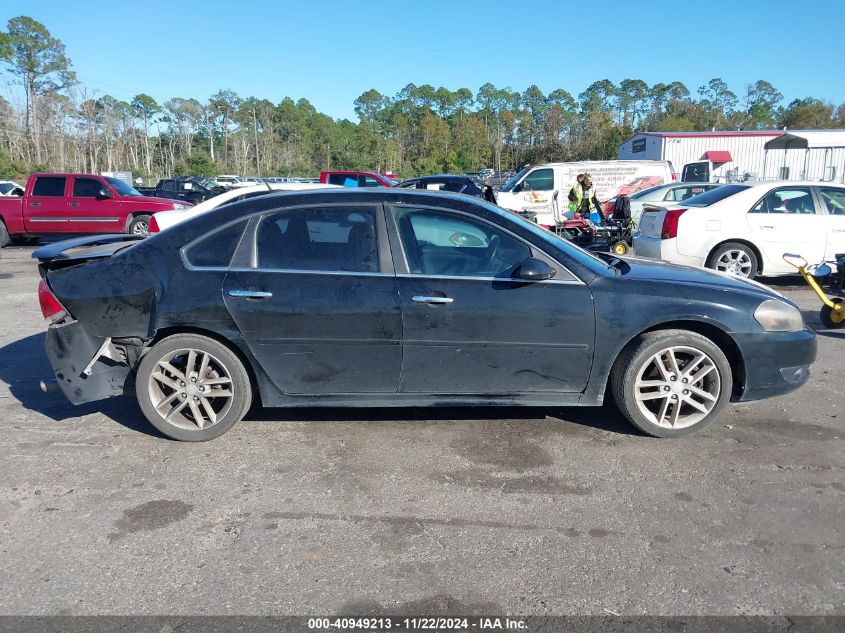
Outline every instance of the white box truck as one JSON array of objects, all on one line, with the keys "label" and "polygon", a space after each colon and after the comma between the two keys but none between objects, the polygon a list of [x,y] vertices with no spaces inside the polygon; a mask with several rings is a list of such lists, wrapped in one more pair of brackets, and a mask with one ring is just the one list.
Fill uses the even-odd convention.
[{"label": "white box truck", "polygon": [[533,220],[539,225],[550,228],[572,215],[568,209],[568,193],[576,183],[578,174],[590,173],[598,200],[603,203],[621,194],[629,195],[643,189],[675,180],[674,169],[669,161],[646,160],[610,160],[606,161],[588,161],[545,164],[525,167],[503,186],[496,196],[498,205]]}]

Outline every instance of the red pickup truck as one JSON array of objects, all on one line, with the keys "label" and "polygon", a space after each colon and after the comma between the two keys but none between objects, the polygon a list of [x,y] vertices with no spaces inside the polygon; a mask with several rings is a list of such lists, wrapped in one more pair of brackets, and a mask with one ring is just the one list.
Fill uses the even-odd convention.
[{"label": "red pickup truck", "polygon": [[86,174],[45,174],[30,175],[23,196],[0,197],[0,246],[4,246],[14,238],[27,238],[46,235],[97,233],[127,233],[147,235],[150,218],[156,212],[190,207],[187,203],[161,198],[145,197],[123,181],[115,178]]}]

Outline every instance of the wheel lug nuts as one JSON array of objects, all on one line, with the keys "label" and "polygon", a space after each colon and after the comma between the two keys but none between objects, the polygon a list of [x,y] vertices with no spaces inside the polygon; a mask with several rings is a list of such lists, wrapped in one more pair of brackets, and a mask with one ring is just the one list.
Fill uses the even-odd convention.
[{"label": "wheel lug nuts", "polygon": [[193,399],[196,403],[197,402],[199,401],[199,397],[198,396],[194,396]]},{"label": "wheel lug nuts", "polygon": [[184,399],[185,398],[187,397],[187,393],[183,392],[180,395],[180,397]]},{"label": "wheel lug nuts", "polygon": [[183,381],[180,381],[180,386],[184,387],[187,384]]},{"label": "wheel lug nuts", "polygon": [[672,375],[671,377],[670,375],[670,379],[671,381],[675,381],[677,380],[676,376]]},{"label": "wheel lug nuts", "polygon": [[677,395],[673,394],[671,397],[672,400],[677,400]]},{"label": "wheel lug nuts", "polygon": [[684,391],[683,389],[683,395],[688,395],[689,393],[689,391],[685,389]]},{"label": "wheel lug nuts", "polygon": [[197,378],[196,377],[192,377],[191,380],[192,383],[196,383],[197,382]]},{"label": "wheel lug nuts", "polygon": [[669,391],[670,389],[671,388],[667,385],[665,386],[664,386],[663,390],[665,391]]},{"label": "wheel lug nuts", "polygon": [[684,378],[683,380],[682,378],[682,381],[685,385],[688,381],[688,379]]},{"label": "wheel lug nuts", "polygon": [[198,389],[199,392],[204,392],[205,390],[206,389],[202,386],[201,385]]}]

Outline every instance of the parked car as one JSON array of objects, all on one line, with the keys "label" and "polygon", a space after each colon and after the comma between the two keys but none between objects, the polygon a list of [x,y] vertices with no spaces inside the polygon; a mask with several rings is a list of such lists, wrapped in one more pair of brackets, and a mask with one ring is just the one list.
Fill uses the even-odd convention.
[{"label": "parked car", "polygon": [[784,253],[797,253],[812,263],[835,259],[836,254],[845,252],[845,186],[829,183],[784,181],[753,184],[728,184],[690,198],[680,203],[658,207],[645,206],[640,222],[639,234],[634,237],[634,248],[637,255],[679,263],[706,267],[750,278],[760,275],[795,274],[795,269],[783,260]]},{"label": "parked car", "polygon": [[442,174],[441,175],[423,176],[407,180],[395,185],[399,188],[412,189],[423,189],[437,191],[445,191],[457,193],[461,193],[478,197],[484,197],[484,189],[475,181],[466,175]]},{"label": "parked car", "polygon": [[805,382],[816,353],[815,337],[792,302],[758,284],[706,270],[594,255],[498,207],[467,196],[406,189],[363,189],[270,194],[223,206],[141,241],[125,236],[86,238],[45,246],[34,252],[42,277],[38,297],[48,326],[46,350],[62,391],[75,405],[118,395],[132,387],[145,416],[161,433],[179,440],[207,440],[219,436],[243,417],[255,397],[264,406],[602,405],[607,385],[625,417],[646,433],[667,438],[687,434],[709,424],[730,401],[747,401],[792,391]]},{"label": "parked car", "polygon": [[16,182],[10,181],[0,180],[0,196],[22,196],[24,193],[24,188]]},{"label": "parked car", "polygon": [[[672,182],[675,178],[671,163],[667,161],[637,160],[626,161],[589,161],[566,163],[556,163],[525,167],[502,186],[496,197],[499,205],[526,217],[536,217],[536,222],[545,228],[552,228],[566,219],[572,219],[572,214],[568,212],[568,194],[576,182],[578,174],[590,172],[598,200],[604,202],[618,195],[620,191],[634,192],[655,184]],[[596,222],[601,219],[597,216],[591,219]]]},{"label": "parked car", "polygon": [[146,236],[151,216],[160,211],[185,208],[190,205],[178,201],[143,196],[121,179],[88,174],[43,173],[30,176],[23,196],[0,197],[0,246],[5,246],[12,238],[28,238],[46,235],[96,233],[132,233]]},{"label": "parked car", "polygon": [[210,199],[226,189],[220,186],[214,180],[200,177],[177,177],[168,179],[160,179],[152,193],[156,197],[180,200],[194,204]]},{"label": "parked car", "polygon": [[318,183],[302,183],[286,182],[284,183],[270,183],[238,188],[222,193],[208,200],[187,209],[162,212],[153,217],[150,223],[150,233],[156,233],[189,219],[217,208],[223,205],[274,192],[291,191],[303,191],[313,189],[321,189],[336,188],[340,186]]},{"label": "parked car", "polygon": [[249,183],[243,177],[235,175],[220,175],[214,178],[217,185],[227,189],[250,186],[255,183]]},{"label": "parked car", "polygon": [[[720,186],[715,183],[693,183],[676,182],[672,183],[656,185],[636,192],[629,196],[631,208],[631,217],[634,223],[634,229],[638,228],[644,204],[670,205],[687,200],[691,197]],[[605,204],[604,209],[606,216],[611,216],[615,210],[616,196]]]},{"label": "parked car", "polygon": [[345,187],[393,187],[398,183],[385,175],[375,172],[366,172],[358,171],[343,170],[339,171],[322,171],[320,175],[320,183],[339,185]]}]

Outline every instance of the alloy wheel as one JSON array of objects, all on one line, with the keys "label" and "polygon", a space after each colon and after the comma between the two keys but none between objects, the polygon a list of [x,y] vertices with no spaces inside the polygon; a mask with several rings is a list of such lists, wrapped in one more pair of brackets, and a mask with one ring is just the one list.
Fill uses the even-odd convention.
[{"label": "alloy wheel", "polygon": [[139,221],[134,224],[132,228],[132,232],[134,235],[147,236],[149,235],[149,226],[147,222]]},{"label": "alloy wheel", "polygon": [[148,380],[148,389],[150,400],[157,414],[167,423],[186,430],[204,430],[216,424],[230,411],[233,395],[231,373],[219,359],[204,351],[192,349],[180,349],[168,353],[158,361]]},{"label": "alloy wheel", "polygon": [[720,271],[743,277],[751,277],[753,264],[749,254],[743,250],[737,249],[732,249],[724,252],[716,261],[716,269]]},{"label": "alloy wheel", "polygon": [[685,346],[674,346],[663,349],[649,358],[638,372],[635,384],[635,396],[638,409],[652,424],[669,429],[680,429],[694,425],[706,418],[718,403],[721,392],[721,381],[718,369],[712,358],[700,350]]}]

